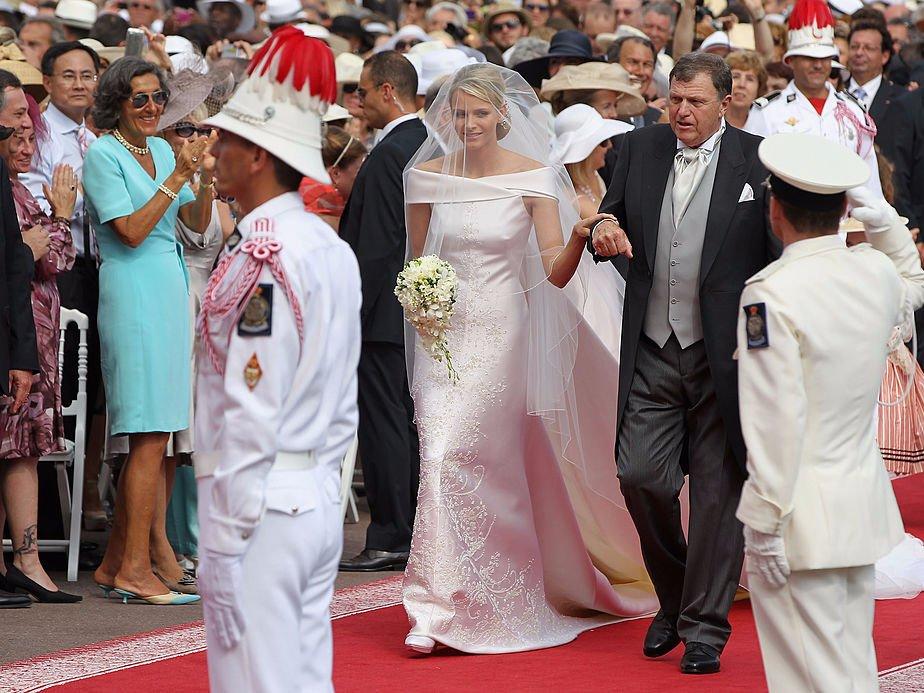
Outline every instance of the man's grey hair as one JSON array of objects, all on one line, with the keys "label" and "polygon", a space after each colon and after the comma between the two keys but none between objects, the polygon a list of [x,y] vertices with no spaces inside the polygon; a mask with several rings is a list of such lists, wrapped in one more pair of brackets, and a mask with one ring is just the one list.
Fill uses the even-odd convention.
[{"label": "man's grey hair", "polygon": [[649,38],[633,35],[627,35],[619,38],[611,45],[607,51],[606,58],[609,63],[619,63],[621,54],[621,50],[624,45],[631,42],[637,42],[647,47],[651,52],[654,59],[657,59],[658,52]]},{"label": "man's grey hair", "polygon": [[465,28],[468,23],[468,19],[464,9],[458,4],[451,2],[439,2],[428,9],[425,15],[425,20],[428,22],[432,21],[436,14],[441,11],[450,11],[454,13],[455,17],[454,23],[460,28]]},{"label": "man's grey hair", "polygon": [[643,8],[643,15],[652,12],[660,15],[669,17],[671,21],[670,25],[673,30],[676,22],[676,14],[672,5],[665,3],[658,2],[647,5]]},{"label": "man's grey hair", "polygon": [[689,83],[702,74],[708,75],[717,93],[719,100],[723,99],[731,93],[732,87],[732,79],[731,70],[723,58],[711,53],[704,53],[699,51],[686,54],[678,59],[670,74],[670,83],[676,82]]},{"label": "man's grey hair", "polygon": [[534,37],[523,37],[516,42],[507,62],[508,67],[513,68],[520,63],[529,60],[546,56],[549,52],[550,42]]},{"label": "man's grey hair", "polygon": [[22,24],[20,28],[20,33],[26,26],[38,24],[43,24],[49,27],[51,31],[51,43],[54,44],[63,42],[67,40],[63,25],[57,18],[48,16],[37,16],[26,19]]}]

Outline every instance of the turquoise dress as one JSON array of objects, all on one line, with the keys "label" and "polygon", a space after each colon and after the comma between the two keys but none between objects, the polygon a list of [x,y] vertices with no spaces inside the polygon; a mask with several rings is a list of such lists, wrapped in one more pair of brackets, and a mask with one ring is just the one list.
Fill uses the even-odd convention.
[{"label": "turquoise dress", "polygon": [[92,144],[86,154],[83,171],[83,183],[91,222],[96,234],[100,255],[98,324],[101,347],[102,372],[112,435],[146,432],[175,432],[189,427],[191,363],[191,339],[188,278],[181,245],[174,238],[179,207],[196,199],[186,184],[146,239],[136,249],[122,243],[108,221],[131,214],[145,205],[173,170],[176,162],[168,142],[155,136],[147,139],[155,165],[155,180],[113,136],[105,135]]}]

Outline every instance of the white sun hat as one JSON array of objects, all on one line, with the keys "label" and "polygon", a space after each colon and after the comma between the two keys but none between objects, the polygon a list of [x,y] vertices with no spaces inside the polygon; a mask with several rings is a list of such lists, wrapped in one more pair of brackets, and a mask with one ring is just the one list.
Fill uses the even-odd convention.
[{"label": "white sun hat", "polygon": [[784,56],[784,61],[793,56],[802,56],[812,58],[837,58],[840,52],[834,42],[834,20],[828,5],[822,0],[797,0],[788,19],[788,49]]},{"label": "white sun hat", "polygon": [[296,27],[286,26],[275,31],[254,56],[248,68],[248,76],[220,112],[203,122],[208,125],[233,133],[259,146],[305,175],[323,183],[329,183],[329,177],[321,159],[322,140],[321,133],[322,117],[336,97],[334,58],[330,48],[320,40],[306,36]]},{"label": "white sun hat", "polygon": [[634,129],[632,125],[623,121],[605,119],[592,107],[586,104],[575,104],[561,111],[555,118],[555,130],[556,140],[553,150],[553,156],[563,164],[577,163],[586,159],[599,144],[615,136]]},{"label": "white sun hat", "polygon": [[360,56],[350,53],[343,53],[335,57],[336,79],[339,84],[359,83],[364,62]]},{"label": "white sun hat", "polygon": [[302,7],[300,0],[267,0],[266,5],[266,10],[260,15],[260,19],[267,24],[283,24],[307,19],[307,16]]},{"label": "white sun hat", "polygon": [[55,9],[54,16],[64,25],[80,29],[91,29],[96,21],[98,13],[98,9],[96,4],[90,0],[60,0]]},{"label": "white sun hat", "polygon": [[458,49],[444,48],[443,49],[430,51],[420,55],[421,68],[419,73],[417,95],[425,95],[433,82],[440,77],[453,74],[459,69],[464,66],[476,63],[476,60]]},{"label": "white sun hat", "polygon": [[723,31],[715,31],[703,40],[699,48],[699,52],[708,52],[710,48],[724,47],[730,50],[731,48],[731,43],[728,34]]},{"label": "white sun hat", "polygon": [[403,40],[416,40],[421,43],[426,42],[431,40],[429,35],[420,26],[413,24],[409,24],[400,29],[383,44],[375,48],[373,52],[377,53],[391,50],[395,50],[397,43]]},{"label": "white sun hat", "polygon": [[322,118],[322,122],[327,123],[350,119],[352,117],[348,110],[338,104],[331,104]]},{"label": "white sun hat", "polygon": [[255,22],[255,16],[252,6],[243,0],[197,0],[197,9],[200,15],[207,19],[210,6],[218,2],[224,2],[235,5],[241,13],[241,21],[233,33],[245,33],[253,29]]}]

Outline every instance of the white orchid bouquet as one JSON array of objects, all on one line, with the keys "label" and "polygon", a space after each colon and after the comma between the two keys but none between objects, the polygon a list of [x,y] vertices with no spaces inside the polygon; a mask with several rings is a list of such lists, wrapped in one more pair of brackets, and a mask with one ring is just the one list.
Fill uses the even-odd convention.
[{"label": "white orchid bouquet", "polygon": [[405,311],[406,318],[417,331],[426,350],[437,362],[445,362],[451,382],[458,383],[458,376],[453,366],[450,352],[446,342],[446,333],[449,328],[456,300],[457,282],[456,273],[450,264],[434,255],[428,255],[410,260],[398,276],[394,292]]}]

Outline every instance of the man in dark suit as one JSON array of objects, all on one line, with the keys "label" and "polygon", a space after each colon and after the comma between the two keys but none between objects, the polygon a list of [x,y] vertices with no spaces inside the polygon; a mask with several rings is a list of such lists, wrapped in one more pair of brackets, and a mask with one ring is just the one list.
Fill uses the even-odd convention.
[{"label": "man in dark suit", "polygon": [[[0,255],[3,261],[0,267],[0,394],[12,397],[13,402],[7,405],[13,413],[24,405],[32,385],[33,374],[39,372],[35,331],[31,301],[31,282],[33,274],[34,260],[31,250],[23,241],[15,210],[8,170],[4,161],[0,158],[0,222],[3,228],[0,234]],[[19,595],[0,590],[0,608],[17,608],[31,606],[31,601],[27,595]],[[0,141],[8,138],[15,130],[0,126]]]},{"label": "man in dark suit", "polygon": [[376,144],[358,174],[341,220],[341,235],[353,248],[359,263],[363,288],[362,325],[362,349],[359,367],[359,450],[371,515],[364,551],[354,558],[343,561],[339,569],[351,571],[404,570],[409,552],[419,477],[418,440],[406,373],[403,312],[392,290],[405,261],[406,236],[403,179],[404,168],[427,137],[426,128],[414,112],[418,77],[412,64],[398,52],[390,51],[373,55],[364,65],[358,88],[367,123],[381,130]]},{"label": "man in dark suit", "polygon": [[845,89],[865,107],[878,128],[876,142],[884,154],[891,159],[894,151],[894,102],[907,91],[893,83],[885,76],[884,71],[892,56],[892,39],[885,26],[877,21],[866,20],[853,23],[849,36],[848,64],[851,74]]},{"label": "man in dark suit", "polygon": [[[720,669],[720,654],[730,634],[728,615],[739,579],[743,557],[742,527],[734,516],[745,475],[745,450],[739,422],[735,352],[738,302],[746,279],[761,269],[780,251],[765,218],[763,182],[768,173],[757,158],[758,138],[725,124],[724,118],[731,92],[731,72],[719,56],[696,52],[681,57],[671,73],[669,124],[655,125],[627,133],[601,212],[616,218],[597,222],[590,243],[597,257],[613,257],[626,277],[619,387],[617,462],[622,491],[640,536],[644,560],[662,606],[645,636],[644,654],[653,658],[668,653],[682,640],[686,647],[680,671],[693,674],[712,673]],[[690,477],[690,517],[688,542],[681,529],[679,496],[687,472]]]}]

